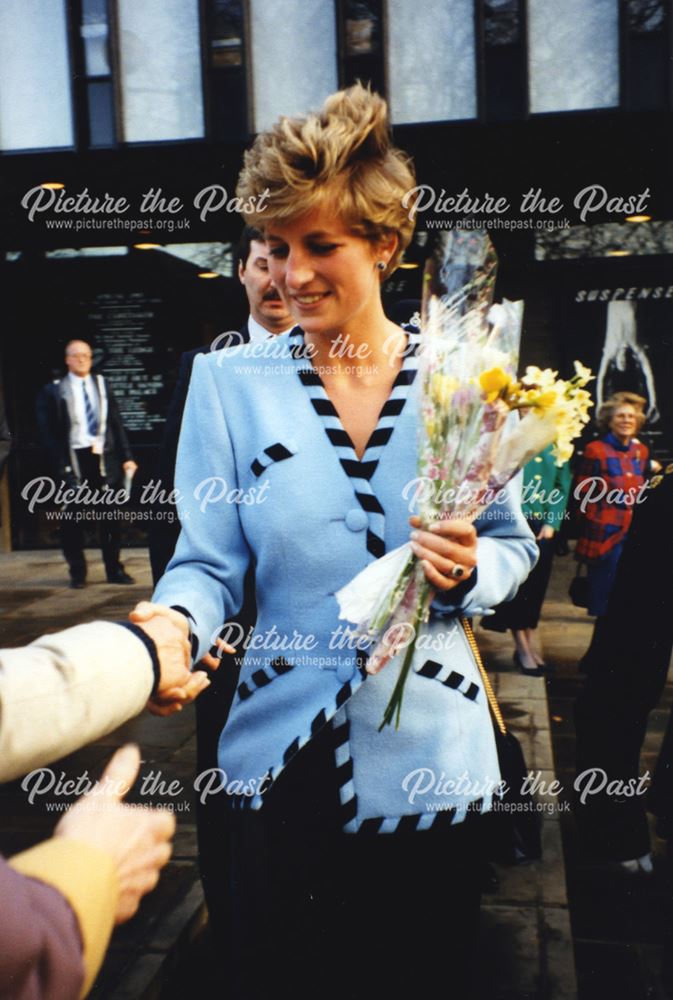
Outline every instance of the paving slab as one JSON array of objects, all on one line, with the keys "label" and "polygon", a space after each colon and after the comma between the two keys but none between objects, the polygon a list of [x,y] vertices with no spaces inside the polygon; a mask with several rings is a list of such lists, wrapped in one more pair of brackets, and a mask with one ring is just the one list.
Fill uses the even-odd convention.
[{"label": "paving slab", "polygon": [[[192,707],[166,720],[144,714],[96,743],[51,766],[68,777],[87,772],[95,778],[115,748],[130,739],[139,743],[143,754],[142,777],[180,785],[179,795],[173,797],[178,826],[173,856],[154,893],[145,899],[135,918],[115,931],[106,960],[93,990],[94,1000],[169,1000],[189,994],[191,1000],[212,997],[214,970],[208,943],[206,916],[196,865],[196,835],[192,781],[195,755],[195,721]],[[557,798],[548,793],[538,797],[548,811],[543,812],[544,861],[516,868],[498,868],[500,887],[496,895],[485,897],[480,954],[488,956],[478,996],[486,1000],[569,1000],[576,995],[573,948]],[[88,587],[80,591],[69,591],[63,560],[58,552],[9,553],[2,561],[0,640],[3,645],[16,645],[75,622],[99,617],[109,620],[122,619],[137,600],[148,597],[151,591],[147,553],[134,549],[123,561],[138,583],[123,588],[105,584],[97,553],[91,550]],[[514,670],[510,638],[476,628],[477,637],[505,717],[524,747],[529,768],[548,784],[556,777],[548,704],[548,682],[523,676]],[[31,806],[19,781],[0,788],[0,849],[10,853],[48,836],[57,818],[47,807],[54,800],[47,795]],[[563,623],[551,623],[544,636],[557,661],[577,658],[591,630],[580,621],[581,642],[570,643],[568,623],[579,618],[558,600]],[[156,786],[152,801],[167,801],[170,797]],[[133,798],[140,799],[137,786]]]}]

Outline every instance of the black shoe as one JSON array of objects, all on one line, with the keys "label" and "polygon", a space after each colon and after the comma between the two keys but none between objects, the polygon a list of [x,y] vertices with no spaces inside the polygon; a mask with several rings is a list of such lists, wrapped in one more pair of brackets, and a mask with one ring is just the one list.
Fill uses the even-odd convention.
[{"label": "black shoe", "polygon": [[69,585],[70,589],[83,589],[85,586],[85,580],[80,578],[71,578]]},{"label": "black shoe", "polygon": [[131,584],[135,584],[135,579],[124,571],[120,570],[115,573],[107,576],[107,582],[114,584],[122,584],[126,585]]},{"label": "black shoe", "polygon": [[531,677],[541,677],[545,676],[545,672],[542,668],[538,667],[534,669],[526,668],[523,663],[518,652],[515,652],[513,659],[515,665],[523,675]]}]

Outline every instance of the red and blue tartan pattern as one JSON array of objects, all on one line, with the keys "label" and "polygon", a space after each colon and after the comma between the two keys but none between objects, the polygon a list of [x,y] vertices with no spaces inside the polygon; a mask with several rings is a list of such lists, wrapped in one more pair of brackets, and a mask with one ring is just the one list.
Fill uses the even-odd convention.
[{"label": "red and blue tartan pattern", "polygon": [[598,498],[598,491],[594,491],[595,500],[586,503],[584,512],[578,511],[579,534],[575,556],[587,561],[601,559],[616,545],[623,541],[631,524],[636,496],[645,479],[645,471],[649,455],[647,447],[634,438],[628,448],[620,448],[611,443],[610,437],[593,441],[586,447],[575,479],[574,496],[580,502],[587,494],[596,478],[604,480],[607,490],[599,489],[603,496]]}]

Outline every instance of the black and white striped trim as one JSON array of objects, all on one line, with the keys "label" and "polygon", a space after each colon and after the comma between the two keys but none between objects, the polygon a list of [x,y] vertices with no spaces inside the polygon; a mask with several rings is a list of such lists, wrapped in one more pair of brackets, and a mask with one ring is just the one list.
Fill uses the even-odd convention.
[{"label": "black and white striped trim", "polygon": [[[329,722],[330,718],[334,718],[367,677],[366,670],[360,662],[354,684],[349,682],[341,686],[337,692],[331,710],[321,709],[311,722],[309,728],[309,732],[301,734],[294,738],[283,751],[282,762],[269,770],[269,777],[270,785],[274,783],[292,758]],[[247,799],[244,804],[249,805],[254,809],[259,809],[262,804],[262,796],[258,795],[253,798]],[[353,801],[352,811],[356,809],[356,800]]]},{"label": "black and white striped trim", "polygon": [[261,668],[255,671],[248,680],[238,685],[237,693],[241,700],[246,700],[252,696],[254,692],[268,685],[279,676],[288,672],[294,668],[294,664],[289,663],[281,657],[272,662],[267,668]]},{"label": "black and white striped trim", "polygon": [[[400,817],[379,817],[369,818],[363,821],[357,830],[358,836],[370,836],[380,834],[397,834],[412,833],[431,829],[435,830],[447,829],[455,824],[457,812],[455,808],[448,808],[442,811],[407,815]],[[479,799],[471,802],[469,807],[471,812],[477,813],[481,812],[483,800]]]},{"label": "black and white striped trim", "polygon": [[279,442],[268,447],[257,457],[253,461],[250,467],[254,476],[258,478],[267,467],[276,462],[282,461],[291,457],[296,453],[290,450],[284,445]]},{"label": "black and white striped trim", "polygon": [[481,689],[476,683],[467,680],[465,676],[447,666],[432,660],[428,660],[415,672],[421,676],[435,680],[449,688],[458,691],[468,700],[475,701]]},{"label": "black and white striped trim", "polygon": [[[374,492],[371,482],[382,453],[393,432],[396,419],[403,410],[409,391],[417,372],[417,353],[421,335],[409,329],[407,350],[403,365],[394,382],[390,396],[382,408],[377,425],[370,437],[362,458],[358,459],[354,446],[348,434],[344,429],[335,407],[329,398],[319,375],[307,361],[298,368],[298,375],[302,383],[309,392],[310,400],[317,415],[322,418],[326,434],[336,450],[341,465],[351,482],[358,502],[367,515],[366,549],[376,559],[385,554],[385,512]],[[301,328],[295,328],[289,336],[299,338],[303,336]]]},{"label": "black and white striped trim", "polygon": [[357,810],[357,797],[353,781],[353,763],[349,746],[350,724],[343,706],[335,714],[331,722],[338,787],[341,806],[344,832],[354,832],[357,828],[356,820]]}]

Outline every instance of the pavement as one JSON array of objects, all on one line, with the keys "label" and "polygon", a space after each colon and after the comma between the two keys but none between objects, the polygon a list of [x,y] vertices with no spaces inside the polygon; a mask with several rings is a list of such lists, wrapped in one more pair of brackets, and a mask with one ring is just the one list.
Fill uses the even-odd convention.
[{"label": "pavement", "polygon": [[[665,942],[671,933],[671,883],[664,842],[654,838],[656,868],[653,876],[627,879],[584,856],[569,807],[574,747],[571,707],[582,680],[575,667],[590,638],[592,621],[568,602],[567,589],[575,563],[557,558],[540,630],[548,662],[557,670],[552,680],[523,677],[512,664],[511,639],[476,627],[476,635],[507,723],[521,741],[528,767],[547,783],[558,777],[565,789],[559,796],[542,795],[544,860],[523,867],[498,868],[499,890],[483,898],[480,958],[474,996],[484,1000],[595,1000],[604,996],[627,1000],[665,1000],[660,973]],[[114,932],[107,958],[90,996],[98,1000],[175,1000],[217,997],[226,1000],[226,970],[218,969],[210,950],[206,913],[197,872],[193,779],[195,755],[195,721],[192,707],[166,720],[144,714],[103,739],[50,766],[57,777],[97,776],[116,746],[134,739],[144,754],[140,785],[136,785],[135,800],[172,805],[178,824],[173,856],[154,892],[143,901],[137,916]],[[96,553],[90,552],[89,583],[84,590],[70,591],[61,554],[50,550],[0,555],[0,646],[16,646],[41,634],[93,619],[121,620],[138,600],[149,596],[151,585],[146,549],[128,550],[123,562],[138,583],[126,587],[107,584]],[[55,804],[70,801],[52,791],[38,795],[32,805],[20,780],[0,787],[0,850],[8,855],[48,837],[55,823]],[[652,717],[643,755],[643,767],[651,770],[673,698],[673,684],[669,683],[662,704]]]}]

